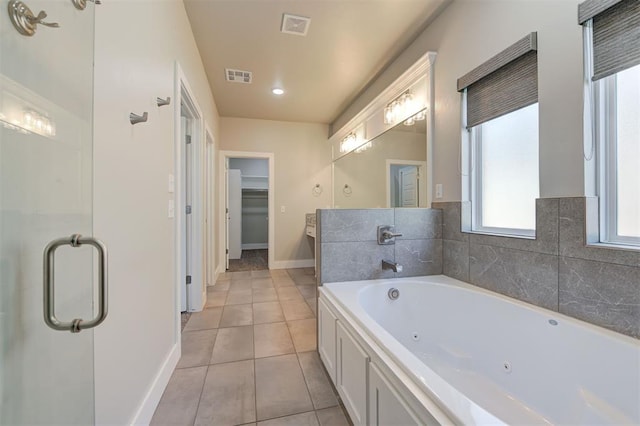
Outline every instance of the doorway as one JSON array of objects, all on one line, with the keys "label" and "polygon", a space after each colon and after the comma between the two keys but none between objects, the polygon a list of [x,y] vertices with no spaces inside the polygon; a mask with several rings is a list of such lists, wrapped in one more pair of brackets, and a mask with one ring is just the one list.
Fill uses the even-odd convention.
[{"label": "doorway", "polygon": [[220,225],[224,230],[224,247],[221,251],[221,264],[225,267],[224,271],[235,271],[269,269],[273,262],[274,255],[273,250],[274,231],[273,218],[274,195],[273,190],[273,153],[226,152],[221,151],[221,168],[224,172],[224,178],[219,179],[223,184],[221,205],[224,209]]},{"label": "doorway", "polygon": [[425,180],[426,162],[407,160],[387,160],[386,169],[387,207],[423,207],[427,206],[427,186]]},{"label": "doorway", "polygon": [[[203,197],[206,171],[205,164],[206,156],[202,115],[181,69],[176,65],[177,92],[176,149],[176,193],[177,206],[176,211],[177,258],[177,286],[179,293],[179,313],[201,311],[206,303],[206,292],[207,276],[203,260],[206,249],[205,227],[206,203]],[[176,326],[180,327],[179,317]]]}]

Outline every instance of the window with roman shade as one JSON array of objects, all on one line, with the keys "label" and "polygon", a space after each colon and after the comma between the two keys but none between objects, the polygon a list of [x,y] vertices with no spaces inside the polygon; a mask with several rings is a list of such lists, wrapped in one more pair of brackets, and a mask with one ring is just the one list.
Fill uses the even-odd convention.
[{"label": "window with roman shade", "polygon": [[535,235],[535,202],[539,195],[538,146],[538,99],[537,36],[534,31],[457,80],[457,90],[463,93],[463,125],[467,130],[469,145],[466,162],[470,166],[469,178],[463,178],[469,189],[471,205],[471,230],[477,232],[531,237]]},{"label": "window with roman shade", "polygon": [[584,27],[585,59],[585,81],[586,85],[585,108],[587,120],[591,126],[591,133],[586,132],[585,169],[588,173],[587,182],[595,182],[595,188],[586,187],[587,195],[598,195],[599,213],[590,215],[599,219],[599,242],[640,247],[640,0],[588,0],[578,5],[578,22]]}]

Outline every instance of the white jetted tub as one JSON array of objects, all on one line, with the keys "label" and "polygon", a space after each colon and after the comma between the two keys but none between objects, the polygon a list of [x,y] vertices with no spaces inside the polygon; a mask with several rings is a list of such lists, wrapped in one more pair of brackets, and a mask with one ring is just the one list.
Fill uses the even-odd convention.
[{"label": "white jetted tub", "polygon": [[[428,403],[423,405],[439,423],[472,424],[515,424],[601,425],[640,424],[640,341],[554,312],[492,293],[445,276],[429,276],[414,278],[335,283],[320,286],[320,307],[327,305],[338,323],[342,323],[358,340],[372,360],[384,360],[384,370],[420,401],[427,401],[440,409],[433,412]],[[327,362],[327,320],[319,317],[319,351],[328,370],[334,367]],[[372,423],[375,412],[354,422]],[[369,391],[369,413],[376,397]],[[399,296],[394,301],[388,292],[396,288]],[[358,398],[340,394],[349,400]]]}]

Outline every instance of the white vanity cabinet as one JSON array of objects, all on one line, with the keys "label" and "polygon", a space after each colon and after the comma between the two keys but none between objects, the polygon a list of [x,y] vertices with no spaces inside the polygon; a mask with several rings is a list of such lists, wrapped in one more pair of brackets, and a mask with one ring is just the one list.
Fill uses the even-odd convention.
[{"label": "white vanity cabinet", "polygon": [[337,318],[322,299],[318,299],[318,352],[333,383],[337,386],[336,379],[336,330]]},{"label": "white vanity cabinet", "polygon": [[336,359],[337,365],[336,386],[339,394],[349,414],[354,425],[365,425],[369,424],[367,420],[367,392],[368,382],[367,377],[369,361],[369,356],[355,340],[338,320],[336,330]]}]

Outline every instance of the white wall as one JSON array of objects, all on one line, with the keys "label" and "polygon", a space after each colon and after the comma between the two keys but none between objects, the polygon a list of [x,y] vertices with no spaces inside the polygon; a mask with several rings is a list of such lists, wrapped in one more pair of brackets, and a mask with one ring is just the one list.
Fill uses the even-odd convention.
[{"label": "white wall", "polygon": [[[168,200],[175,195],[168,193],[167,176],[174,171],[174,61],[178,60],[192,88],[215,139],[218,131],[217,112],[182,2],[178,0],[144,0],[130,1],[114,0],[103,3],[96,11],[95,64],[94,205],[94,233],[109,246],[109,317],[95,332],[96,423],[101,424],[128,424],[133,421],[159,374],[171,372],[177,353],[168,365],[163,365],[176,346],[176,316],[174,220],[167,217]],[[149,111],[149,122],[132,126],[128,121],[129,112],[141,113]],[[154,104],[157,97],[172,96],[172,106],[159,108]],[[153,410],[157,392],[148,401],[147,410]],[[161,392],[168,377],[163,376],[157,389]],[[145,421],[152,412],[145,411],[137,420]]]},{"label": "white wall", "polygon": [[[275,159],[274,195],[275,199],[275,267],[290,267],[297,261],[313,259],[312,245],[305,233],[305,213],[314,213],[317,208],[326,208],[331,206],[331,149],[327,139],[327,124],[285,122],[236,118],[220,118],[220,150],[255,152],[273,152]],[[320,196],[314,196],[313,189],[318,182],[324,190]],[[285,212],[281,213],[281,206],[285,206]]]},{"label": "white wall", "polygon": [[266,159],[238,158],[231,158],[229,162],[229,169],[237,169],[241,170],[242,175],[257,176],[268,176],[269,173],[268,160]]},{"label": "white wall", "polygon": [[540,197],[578,196],[584,194],[582,148],[582,29],[577,23],[577,4],[582,0],[456,0],[448,7],[433,22],[332,125],[332,131],[337,130],[428,50],[438,52],[435,65],[435,103],[434,182],[444,184],[444,201],[461,200],[461,178],[458,171],[459,147],[461,139],[460,116],[461,98],[456,89],[457,79],[530,32],[538,31],[539,119]]}]

